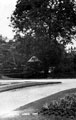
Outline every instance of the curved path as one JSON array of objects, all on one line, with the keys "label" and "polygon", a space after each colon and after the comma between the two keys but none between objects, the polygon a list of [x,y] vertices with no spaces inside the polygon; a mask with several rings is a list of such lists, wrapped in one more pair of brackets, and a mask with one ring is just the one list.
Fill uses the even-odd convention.
[{"label": "curved path", "polygon": [[[76,88],[76,80],[74,79],[62,79],[64,80],[59,79],[61,80],[51,79],[49,80],[36,80],[39,81],[45,82],[48,81],[54,81],[52,82],[57,81],[61,81],[62,83],[63,84],[59,84],[55,85],[57,84],[51,85],[37,86],[25,88],[18,89],[14,90],[1,93],[0,94],[0,116],[10,112],[11,111],[12,111],[17,108],[24,105],[37,100],[48,96],[63,90],[71,89],[72,88]],[[23,82],[26,81],[25,79]],[[31,81],[33,81],[32,79]]]}]

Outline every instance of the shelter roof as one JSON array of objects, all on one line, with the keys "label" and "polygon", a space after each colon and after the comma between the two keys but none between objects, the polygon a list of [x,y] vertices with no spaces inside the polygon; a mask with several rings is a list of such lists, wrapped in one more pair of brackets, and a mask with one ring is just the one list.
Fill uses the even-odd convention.
[{"label": "shelter roof", "polygon": [[33,56],[27,61],[31,63],[32,62],[42,62],[35,56]]}]

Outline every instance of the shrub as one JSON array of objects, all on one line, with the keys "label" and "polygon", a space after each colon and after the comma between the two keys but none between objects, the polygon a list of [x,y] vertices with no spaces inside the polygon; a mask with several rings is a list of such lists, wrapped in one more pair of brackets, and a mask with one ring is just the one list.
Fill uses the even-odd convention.
[{"label": "shrub", "polygon": [[72,95],[68,95],[63,98],[62,98],[57,101],[52,101],[50,104],[50,106],[49,104],[47,108],[43,107],[39,113],[39,114],[48,115],[52,115],[59,116],[63,117],[61,116],[70,117],[75,117],[76,115],[76,94],[70,94]]}]

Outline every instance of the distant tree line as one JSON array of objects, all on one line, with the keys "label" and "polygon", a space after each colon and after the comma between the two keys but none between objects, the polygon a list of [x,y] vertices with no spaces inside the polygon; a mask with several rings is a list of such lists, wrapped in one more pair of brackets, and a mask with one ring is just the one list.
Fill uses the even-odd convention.
[{"label": "distant tree line", "polygon": [[[76,77],[76,50],[75,52],[67,53],[64,48],[63,45],[59,44],[57,47],[52,45],[50,50],[48,50],[50,48],[46,46],[47,45],[47,41],[46,43],[41,43],[41,41],[34,41],[34,39],[28,36],[24,38],[21,37],[17,39],[19,40],[14,41],[12,40],[8,41],[10,42],[2,41],[4,40],[0,39],[0,74],[1,74],[5,75],[15,73],[20,73],[24,72],[25,74],[27,69],[30,75],[30,71],[36,71],[43,70],[45,72],[45,76],[47,77],[56,78],[67,78],[71,77],[72,78]],[[29,65],[29,70],[27,64],[28,60],[33,56],[35,56],[41,61],[41,65],[40,63],[39,68],[37,68],[37,63],[35,66],[31,65]],[[54,67],[55,68],[49,75],[48,73],[50,67]],[[45,48],[47,47],[47,49]]]}]

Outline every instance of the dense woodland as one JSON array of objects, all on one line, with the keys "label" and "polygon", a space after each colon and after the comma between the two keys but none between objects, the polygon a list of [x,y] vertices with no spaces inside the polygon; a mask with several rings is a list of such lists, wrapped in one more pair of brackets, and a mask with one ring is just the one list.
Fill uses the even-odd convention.
[{"label": "dense woodland", "polygon": [[[71,43],[72,45],[72,40],[75,40],[76,32],[76,4],[75,0],[18,0],[16,4],[16,8],[11,16],[11,25],[15,31],[15,35],[13,39],[8,42],[1,36],[0,37],[0,71],[1,75],[5,75],[9,74],[18,73],[30,74],[30,70],[33,73],[37,73],[41,71],[44,71],[44,77],[59,78],[72,78],[76,77],[76,51],[72,51],[68,54],[65,49],[67,45]],[[40,65],[39,63],[33,64],[32,63],[28,65],[28,61],[32,56],[35,56],[41,61]],[[54,70],[50,73],[48,73],[50,67],[51,68],[54,67]]]}]

